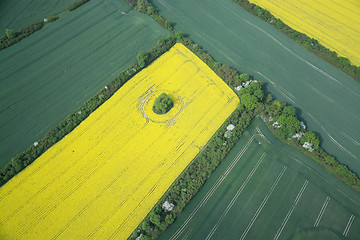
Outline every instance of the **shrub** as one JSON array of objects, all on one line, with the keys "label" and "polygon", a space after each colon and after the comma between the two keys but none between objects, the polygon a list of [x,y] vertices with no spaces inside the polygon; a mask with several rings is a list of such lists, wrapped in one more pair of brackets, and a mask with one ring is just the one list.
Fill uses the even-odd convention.
[{"label": "shrub", "polygon": [[170,110],[173,106],[174,105],[173,100],[165,93],[161,93],[156,99],[153,106],[153,111],[158,114],[164,114],[170,111]]}]

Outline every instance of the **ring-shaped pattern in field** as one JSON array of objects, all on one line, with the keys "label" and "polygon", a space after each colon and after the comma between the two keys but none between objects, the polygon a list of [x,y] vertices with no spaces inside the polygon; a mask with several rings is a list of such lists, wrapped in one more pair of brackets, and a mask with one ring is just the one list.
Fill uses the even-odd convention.
[{"label": "ring-shaped pattern in field", "polygon": [[[178,116],[179,116],[184,109],[184,103],[183,99],[177,92],[171,91],[165,89],[161,90],[153,90],[153,87],[150,87],[144,94],[140,96],[139,101],[139,107],[143,117],[148,121],[151,121],[155,123],[166,123],[169,125],[173,124]],[[170,111],[165,114],[160,115],[155,113],[152,108],[157,97],[164,92],[173,100],[174,106],[170,110]]]}]

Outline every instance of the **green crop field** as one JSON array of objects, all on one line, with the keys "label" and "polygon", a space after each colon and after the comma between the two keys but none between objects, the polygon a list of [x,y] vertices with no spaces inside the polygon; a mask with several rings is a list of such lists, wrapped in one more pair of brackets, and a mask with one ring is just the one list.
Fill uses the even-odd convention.
[{"label": "green crop field", "polygon": [[35,22],[41,21],[45,18],[58,13],[66,9],[68,5],[69,5],[77,0],[38,0],[34,1],[22,0],[2,0],[0,3],[0,35],[5,35],[5,29],[7,28],[12,29],[16,31],[23,27],[27,26]]},{"label": "green crop field", "polygon": [[218,61],[226,64],[240,71],[251,74],[254,78],[265,82],[265,89],[269,91],[278,99],[285,101],[299,109],[298,113],[305,121],[309,129],[319,134],[321,139],[321,145],[331,154],[359,175],[360,171],[360,84],[340,71],[298,45],[279,31],[259,18],[250,14],[231,0],[209,0],[203,1],[179,0],[154,0],[153,3],[162,16],[174,23],[174,28],[185,33]]},{"label": "green crop field", "polygon": [[149,51],[159,39],[167,36],[168,32],[148,16],[132,10],[124,0],[119,1],[115,0],[104,1],[98,0],[92,0],[79,8],[18,43],[0,52],[0,167],[4,166],[14,155],[27,149],[30,145],[44,136],[50,129],[61,121],[107,84],[111,80],[136,61],[136,56],[139,50]]},{"label": "green crop field", "polygon": [[187,239],[320,239],[357,239],[360,235],[360,195],[329,174],[324,168],[292,148],[278,141],[261,120],[257,117],[229,154],[209,178],[197,195],[191,200],[184,210],[171,226],[158,239],[182,240]]}]

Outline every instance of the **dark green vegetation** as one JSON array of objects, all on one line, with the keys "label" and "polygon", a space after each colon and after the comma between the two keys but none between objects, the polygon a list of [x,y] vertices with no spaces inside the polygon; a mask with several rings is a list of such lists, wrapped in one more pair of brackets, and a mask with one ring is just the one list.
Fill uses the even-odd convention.
[{"label": "dark green vegetation", "polygon": [[[17,31],[15,31],[11,29],[6,29],[6,32],[5,30],[6,35],[0,37],[0,50],[4,49],[18,42],[39,30],[44,26],[44,22],[40,21],[32,24]],[[53,21],[57,20],[56,16],[51,18]]]},{"label": "dark green vegetation", "polygon": [[[314,132],[308,131],[302,128],[299,120],[296,114],[296,109],[290,106],[286,106],[285,102],[272,101],[272,96],[269,94],[265,100],[263,110],[261,114],[262,118],[266,121],[273,134],[289,145],[295,148],[309,157],[319,164],[324,166],[328,171],[336,176],[349,186],[360,192],[360,180],[356,174],[347,168],[347,166],[336,161],[334,157],[330,156],[324,149],[320,147],[320,140]],[[311,147],[308,150],[303,147],[305,143],[310,143]],[[301,137],[297,138],[292,137],[297,133],[301,133]],[[279,123],[281,127],[274,126],[275,122]],[[272,121],[268,119],[272,117]]]},{"label": "dark green vegetation", "polygon": [[[1,85],[0,100],[0,166],[2,167],[9,162],[12,157],[28,148],[36,141],[40,142],[37,147],[33,146],[25,153],[18,156],[5,167],[3,175],[8,179],[34,160],[42,152],[65,135],[90,113],[88,109],[94,109],[107,98],[105,86],[120,73],[125,70],[135,61],[139,49],[150,50],[161,37],[166,37],[169,33],[149,17],[132,10],[126,2],[93,0],[22,41],[0,52],[0,79]],[[83,103],[103,88],[105,92],[96,97],[96,102],[87,103],[87,108],[80,110]],[[51,133],[46,136],[49,142],[40,147],[41,140],[51,129]],[[123,74],[133,75],[139,68],[131,68]],[[153,54],[157,56],[164,52],[162,48],[160,50],[156,48]],[[158,46],[163,46],[166,41],[160,41]],[[65,121],[60,123],[68,116]]]},{"label": "dark green vegetation", "polygon": [[[227,156],[207,180],[205,184],[174,222],[159,238],[168,240],[193,239],[358,239],[360,232],[360,195],[329,174],[326,170],[299,152],[279,141],[269,130],[260,118],[256,118]],[[348,224],[349,219],[355,216],[352,225]],[[188,188],[184,185],[180,192],[186,192]],[[346,230],[347,225],[351,226]]]},{"label": "dark green vegetation", "polygon": [[360,83],[360,67],[351,64],[349,59],[344,57],[339,57],[336,52],[329,49],[320,44],[315,38],[311,38],[304,34],[293,29],[274,16],[268,11],[255,4],[251,3],[247,0],[232,0],[237,3],[253,14],[259,17],[263,20],[271,24],[280,30],[289,37],[294,40],[305,48],[341,70],[352,77]]},{"label": "dark green vegetation", "polygon": [[170,111],[174,104],[173,100],[165,93],[161,93],[155,100],[153,107],[153,111],[157,114],[165,114]]},{"label": "dark green vegetation", "polygon": [[191,39],[198,44],[216,60],[236,69],[247,73],[255,79],[263,81],[265,90],[272,93],[278,100],[287,102],[297,109],[300,117],[310,130],[315,130],[321,141],[321,146],[329,153],[356,173],[360,175],[360,130],[359,126],[360,116],[360,85],[342,72],[305,49],[286,36],[281,31],[248,12],[230,0],[219,1],[213,0],[204,1],[176,0],[153,0],[156,10],[165,18],[172,22],[176,30],[188,34]]},{"label": "dark green vegetation", "polygon": [[[30,25],[26,27],[24,27],[17,31],[15,31],[11,29],[6,29],[5,34],[6,32],[5,36],[0,37],[0,50],[9,47],[14,44],[29,36],[35,32],[40,30],[42,28],[47,24],[53,22],[54,22],[59,19],[59,15],[52,15],[54,16],[47,17],[45,23],[45,19],[41,21],[33,23]],[[78,0],[70,5],[69,7],[68,5],[67,11],[72,11],[84,4],[88,2],[90,0]]]}]

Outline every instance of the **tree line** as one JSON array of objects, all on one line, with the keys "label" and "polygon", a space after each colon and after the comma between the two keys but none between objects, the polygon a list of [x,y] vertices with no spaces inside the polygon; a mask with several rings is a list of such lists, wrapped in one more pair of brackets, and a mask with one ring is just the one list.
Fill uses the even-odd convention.
[{"label": "tree line", "polygon": [[[360,180],[357,174],[350,170],[346,165],[339,162],[332,156],[325,151],[320,145],[320,139],[314,132],[308,131],[300,126],[300,121],[297,116],[295,108],[291,106],[286,106],[286,103],[275,100],[275,102],[272,97],[269,93],[264,103],[265,108],[262,114],[263,119],[272,118],[272,121],[267,121],[268,126],[271,130],[273,134],[287,144],[292,146],[323,166],[326,169],[345,183],[360,193]],[[304,148],[305,142],[310,143],[311,147],[310,149]],[[276,120],[281,126],[280,128],[272,125]],[[297,138],[292,136],[299,132],[301,133]]]}]

